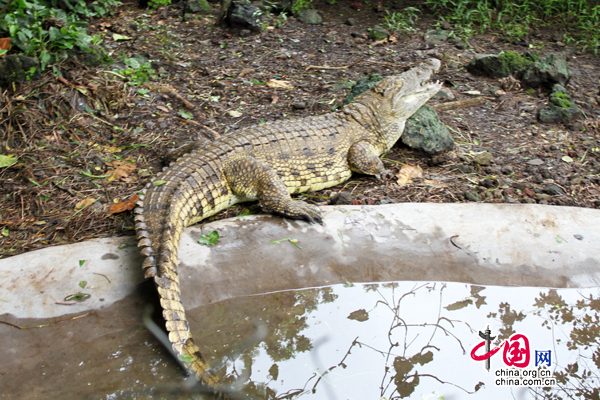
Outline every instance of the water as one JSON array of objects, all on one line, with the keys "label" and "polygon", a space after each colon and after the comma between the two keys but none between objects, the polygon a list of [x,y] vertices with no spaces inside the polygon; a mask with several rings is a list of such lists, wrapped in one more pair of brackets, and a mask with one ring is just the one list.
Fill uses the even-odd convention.
[{"label": "water", "polygon": [[[553,289],[521,287],[485,287],[453,283],[397,282],[393,283],[342,285],[233,299],[193,311],[206,336],[198,341],[212,349],[216,360],[253,333],[252,321],[260,321],[268,326],[269,336],[248,348],[239,356],[226,358],[226,374],[239,379],[245,392],[254,394],[257,398],[358,399],[402,398],[419,399],[488,399],[513,398],[520,399],[551,398],[552,394],[578,396],[599,390],[600,378],[597,363],[592,358],[599,359],[600,307],[599,289]],[[485,370],[483,361],[474,361],[471,357],[472,348],[483,340],[478,336],[488,325],[494,337],[492,348],[519,332],[528,338],[532,356],[528,370],[535,369],[534,351],[551,351],[549,372],[553,378],[559,378],[560,385],[549,389],[495,386],[496,370],[506,368],[501,351],[491,358],[490,374]]]},{"label": "water", "polygon": [[[457,283],[392,282],[386,283],[340,285],[235,298],[190,310],[188,314],[196,340],[211,365],[219,365],[218,374],[238,391],[262,399],[325,399],[329,400],[374,399],[474,399],[597,398],[599,386],[600,289],[549,289],[545,288],[480,286]],[[169,387],[176,392],[184,376],[170,356],[140,323],[145,303],[137,295],[78,319],[61,322],[38,329],[20,330],[0,324],[0,379],[2,399],[91,398],[113,399],[178,398],[157,393],[156,387]],[[478,335],[489,326],[493,339],[492,349],[515,334],[523,334],[528,340],[532,356],[528,370],[534,370],[534,351],[551,351],[549,371],[560,385],[548,388],[495,386],[496,371],[505,367],[502,350],[492,357],[489,374],[485,369],[485,362],[471,359],[471,349],[483,340]],[[266,335],[251,343],[246,343],[256,331],[256,322],[266,327]],[[35,326],[43,320],[13,321],[17,325]]]}]

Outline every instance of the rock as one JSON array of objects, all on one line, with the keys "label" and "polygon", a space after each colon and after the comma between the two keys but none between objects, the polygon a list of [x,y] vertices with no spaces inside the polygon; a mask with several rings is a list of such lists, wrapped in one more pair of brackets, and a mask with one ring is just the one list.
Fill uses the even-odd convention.
[{"label": "rock", "polygon": [[231,3],[225,20],[228,25],[233,28],[246,29],[256,32],[260,32],[262,29],[260,21],[260,15],[262,15],[262,11],[257,7],[248,2],[242,1],[232,1]]},{"label": "rock", "polygon": [[566,194],[565,190],[563,189],[559,186],[555,184],[550,184],[543,188],[543,192],[549,195],[553,196],[558,195],[562,195]]},{"label": "rock", "polygon": [[25,81],[32,81],[41,79],[40,66],[38,62],[33,58],[19,54],[17,55],[7,55],[0,63],[0,87],[5,88],[9,87],[13,83],[19,83]]},{"label": "rock", "polygon": [[409,147],[422,150],[429,154],[435,154],[450,150],[454,147],[454,142],[445,125],[440,121],[439,117],[434,109],[426,105],[424,105],[414,114],[407,120],[404,132],[401,137],[402,142]]},{"label": "rock", "polygon": [[429,30],[424,35],[424,39],[425,43],[429,46],[436,46],[445,43],[449,36],[449,31],[445,30]]},{"label": "rock", "polygon": [[534,166],[544,165],[545,163],[544,161],[538,158],[534,159],[533,159],[526,162],[526,164]]},{"label": "rock", "polygon": [[549,88],[556,84],[565,85],[569,80],[571,76],[571,72],[566,61],[566,53],[561,53],[551,54],[541,59],[536,61],[529,66],[521,78],[524,85],[531,87],[539,87],[541,86]]},{"label": "rock", "polygon": [[476,75],[483,75],[495,78],[504,78],[513,75],[521,75],[538,57],[536,53],[526,53],[521,55],[513,51],[502,52],[497,55],[477,55],[466,67],[469,72]]},{"label": "rock", "polygon": [[454,100],[455,96],[451,89],[447,88],[442,88],[432,97],[439,100]]},{"label": "rock", "polygon": [[479,182],[479,185],[484,187],[487,188],[494,188],[499,186],[499,181],[496,179],[488,178],[486,178]]},{"label": "rock", "polygon": [[292,103],[292,108],[297,109],[305,109],[307,105],[306,102],[300,101]]},{"label": "rock", "polygon": [[487,152],[488,151],[484,151],[482,152],[476,153],[472,155],[472,162],[481,166],[486,166],[490,165],[491,161],[491,153]]},{"label": "rock", "polygon": [[371,30],[369,33],[369,38],[370,38],[375,41],[385,40],[386,39],[390,36],[390,32],[388,31],[380,25],[375,25]]},{"label": "rock", "polygon": [[355,18],[351,18],[351,17],[347,19],[345,23],[348,25],[353,26],[357,25],[355,24],[357,23]]},{"label": "rock", "polygon": [[482,201],[482,200],[480,195],[476,193],[471,191],[468,191],[464,193],[464,196],[466,200],[474,202],[478,202]]},{"label": "rock", "polygon": [[455,171],[459,171],[463,173],[468,174],[473,172],[473,168],[471,165],[463,164],[458,164],[453,167],[454,172]]},{"label": "rock", "polygon": [[548,194],[542,193],[538,193],[534,195],[534,199],[541,201],[543,200],[547,201],[552,197]]},{"label": "rock", "polygon": [[339,192],[331,198],[330,203],[330,205],[351,205],[353,201],[354,200],[352,195],[348,192]]},{"label": "rock", "polygon": [[199,14],[207,14],[211,13],[211,7],[207,0],[188,0],[186,6],[185,11],[186,13]]},{"label": "rock", "polygon": [[317,25],[322,23],[323,22],[323,18],[320,12],[316,10],[312,9],[307,9],[309,10],[304,10],[298,13],[297,18],[300,21],[306,24]]},{"label": "rock", "polygon": [[551,95],[550,93],[549,103],[538,110],[538,120],[543,123],[547,123],[568,122],[580,118],[582,114],[581,110],[575,104],[565,88],[557,84],[553,88]]}]

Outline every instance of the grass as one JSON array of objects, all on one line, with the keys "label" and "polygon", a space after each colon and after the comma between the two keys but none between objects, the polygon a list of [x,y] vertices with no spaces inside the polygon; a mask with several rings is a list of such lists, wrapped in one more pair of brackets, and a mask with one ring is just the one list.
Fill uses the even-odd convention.
[{"label": "grass", "polygon": [[568,44],[575,44],[581,46],[584,51],[590,51],[597,55],[600,50],[600,5],[593,5],[591,1],[585,0],[512,0],[508,1],[492,0],[426,0],[425,4],[438,18],[440,22],[444,21],[454,24],[459,36],[470,36],[491,29],[501,30],[508,35],[520,39],[528,35],[531,30],[543,27],[567,27],[574,28],[574,32],[564,34],[563,41]]}]

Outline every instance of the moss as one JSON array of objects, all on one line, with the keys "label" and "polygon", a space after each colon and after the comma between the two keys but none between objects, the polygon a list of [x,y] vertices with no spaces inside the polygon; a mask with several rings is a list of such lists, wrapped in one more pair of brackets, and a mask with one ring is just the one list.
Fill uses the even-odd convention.
[{"label": "moss", "polygon": [[526,53],[523,55],[519,54],[514,51],[507,51],[499,54],[498,59],[503,66],[504,71],[505,69],[510,74],[516,71],[521,71],[525,70],[528,66],[534,62],[536,57],[539,58],[536,53]]}]

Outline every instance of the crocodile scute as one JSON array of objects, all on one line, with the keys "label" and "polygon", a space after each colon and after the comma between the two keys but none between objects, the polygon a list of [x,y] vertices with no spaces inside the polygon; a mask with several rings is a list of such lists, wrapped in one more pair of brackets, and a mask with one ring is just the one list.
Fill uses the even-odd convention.
[{"label": "crocodile scute", "polygon": [[402,74],[388,77],[344,107],[341,111],[318,116],[272,122],[246,127],[220,137],[212,142],[204,140],[188,146],[180,157],[143,189],[135,210],[136,232],[144,259],[142,266],[146,278],[153,278],[157,288],[170,341],[176,354],[180,355],[189,370],[204,384],[216,388],[219,384],[192,338],[182,302],[177,265],[178,248],[181,236],[186,227],[203,220],[238,202],[258,200],[263,211],[322,224],[321,213],[316,206],[292,199],[291,194],[323,189],[347,181],[353,172],[373,175],[379,179],[389,176],[379,156],[390,149],[401,136],[406,120],[441,88],[441,84],[429,82],[431,75],[441,67],[439,60],[431,59]]}]

